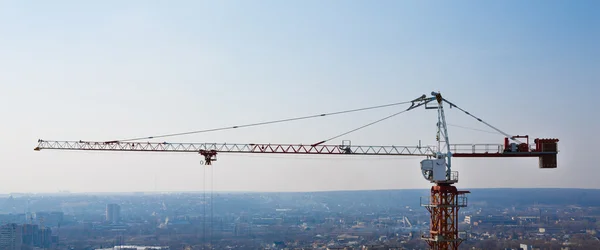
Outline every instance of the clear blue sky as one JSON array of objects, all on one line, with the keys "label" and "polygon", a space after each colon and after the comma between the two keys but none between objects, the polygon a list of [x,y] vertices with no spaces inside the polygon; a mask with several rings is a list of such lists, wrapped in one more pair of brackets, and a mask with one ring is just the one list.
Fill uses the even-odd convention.
[{"label": "clear blue sky", "polygon": [[[573,187],[600,188],[597,152],[599,122],[596,97],[600,89],[600,2],[594,1],[202,1],[0,1],[0,139],[0,192],[105,191],[202,190],[203,171],[198,155],[126,153],[33,152],[37,139],[76,140],[106,140],[226,126],[403,101],[437,90],[464,108],[509,133],[561,138],[558,170],[539,170],[535,159],[456,159],[454,165],[462,177],[458,187]],[[429,188],[419,173],[419,158],[361,158],[269,157],[221,155],[213,170],[215,190],[262,191]],[[373,112],[257,128],[173,138],[169,141],[230,142],[314,143],[397,111],[390,109]],[[343,138],[362,145],[408,145],[434,144],[436,113],[419,109]],[[502,143],[503,136],[450,127],[451,143]],[[463,114],[451,109],[447,116],[451,124],[487,129]]]}]

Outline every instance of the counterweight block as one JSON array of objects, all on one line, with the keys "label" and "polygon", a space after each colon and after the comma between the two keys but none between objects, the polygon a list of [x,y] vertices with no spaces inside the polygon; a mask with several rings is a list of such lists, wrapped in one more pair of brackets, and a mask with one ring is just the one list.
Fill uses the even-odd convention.
[{"label": "counterweight block", "polygon": [[536,145],[536,150],[539,152],[551,152],[556,154],[546,154],[539,156],[539,168],[557,168],[557,160],[558,146],[557,144],[559,140],[557,139],[535,139],[534,142]]}]

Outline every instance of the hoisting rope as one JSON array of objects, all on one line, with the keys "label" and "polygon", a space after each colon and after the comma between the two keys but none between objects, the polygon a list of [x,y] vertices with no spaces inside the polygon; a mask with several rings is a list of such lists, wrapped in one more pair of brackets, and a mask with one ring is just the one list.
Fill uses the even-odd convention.
[{"label": "hoisting rope", "polygon": [[[415,101],[419,100],[425,97],[424,94],[423,96],[414,100],[410,101],[400,102],[388,104],[369,107],[335,112],[328,113],[324,113],[316,115],[305,116],[292,118],[278,120],[262,122],[249,124],[234,126],[217,128],[202,130],[193,131],[178,133],[166,134],[153,136],[133,138],[117,140],[106,141],[105,143],[109,143],[126,142],[160,138],[194,134],[200,133],[211,132],[234,129],[273,124],[278,123],[288,122],[308,119],[349,113],[370,110],[400,105],[412,103],[410,110],[414,106]],[[391,116],[399,115],[395,114]],[[384,120],[388,118],[384,118]]]}]

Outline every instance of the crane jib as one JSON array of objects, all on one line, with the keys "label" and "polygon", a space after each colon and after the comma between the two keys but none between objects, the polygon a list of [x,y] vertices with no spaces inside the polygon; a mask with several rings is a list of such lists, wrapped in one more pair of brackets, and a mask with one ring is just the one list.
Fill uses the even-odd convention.
[{"label": "crane jib", "polygon": [[[39,151],[43,149],[56,150],[77,150],[100,151],[117,151],[180,152],[197,153],[203,150],[208,151],[214,150],[219,153],[272,153],[295,154],[323,154],[354,155],[385,155],[408,156],[433,156],[437,152],[437,148],[433,146],[375,146],[353,145],[327,145],[281,144],[246,144],[224,143],[177,143],[155,142],[135,142],[131,143],[115,142],[110,143],[104,142],[72,141],[52,141],[40,140],[35,150]],[[541,152],[536,151],[524,152],[506,152],[503,145],[499,144],[451,144],[452,157],[536,157],[544,155],[556,155],[557,151]]]}]

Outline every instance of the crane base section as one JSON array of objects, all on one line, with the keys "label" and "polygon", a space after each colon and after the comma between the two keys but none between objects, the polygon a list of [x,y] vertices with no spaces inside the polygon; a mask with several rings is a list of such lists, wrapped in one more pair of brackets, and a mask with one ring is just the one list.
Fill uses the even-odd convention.
[{"label": "crane base section", "polygon": [[431,195],[421,199],[421,206],[425,207],[431,214],[429,234],[423,235],[422,238],[427,242],[431,249],[440,250],[453,249],[457,249],[464,239],[459,237],[458,224],[458,212],[461,207],[467,207],[467,199],[466,195],[470,191],[458,191],[456,187],[450,184],[438,184],[431,187]]}]

